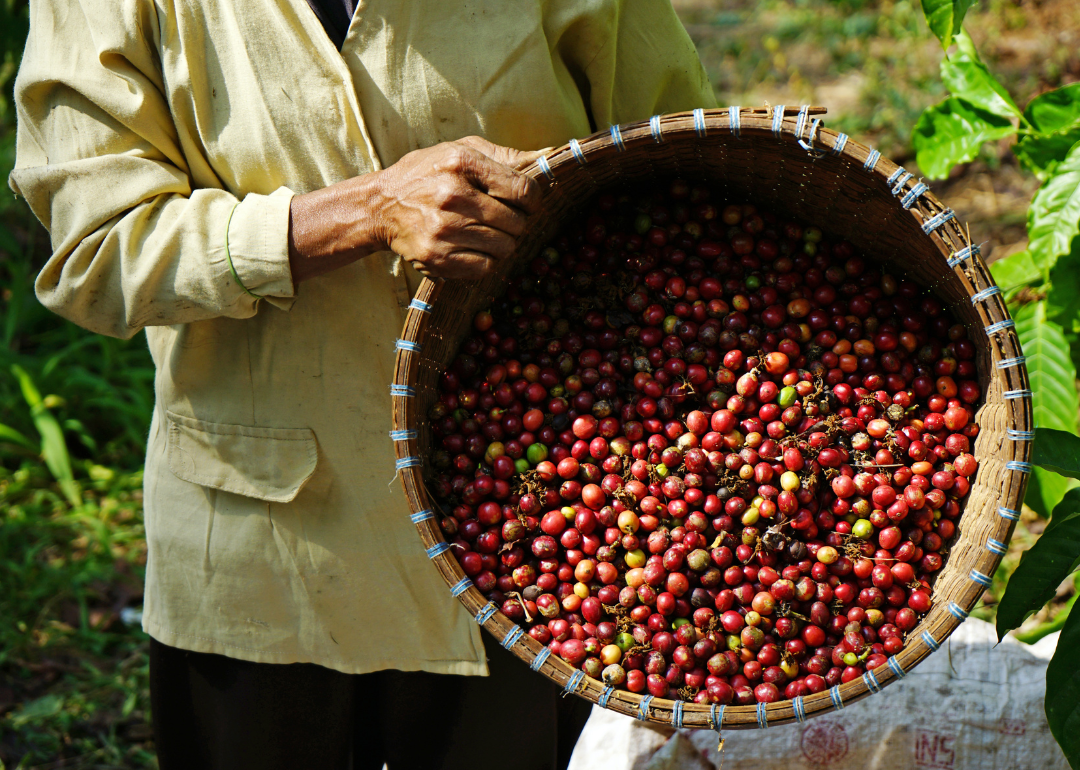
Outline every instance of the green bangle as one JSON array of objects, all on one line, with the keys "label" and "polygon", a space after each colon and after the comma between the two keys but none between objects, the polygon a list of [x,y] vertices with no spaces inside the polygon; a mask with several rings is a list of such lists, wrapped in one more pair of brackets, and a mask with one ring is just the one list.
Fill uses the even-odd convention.
[{"label": "green bangle", "polygon": [[227,222],[225,240],[225,250],[229,268],[235,281],[245,293],[256,299],[261,299],[263,295],[258,295],[249,290],[241,281],[234,266],[229,245],[229,231],[233,215],[239,205],[239,201],[230,212]]}]

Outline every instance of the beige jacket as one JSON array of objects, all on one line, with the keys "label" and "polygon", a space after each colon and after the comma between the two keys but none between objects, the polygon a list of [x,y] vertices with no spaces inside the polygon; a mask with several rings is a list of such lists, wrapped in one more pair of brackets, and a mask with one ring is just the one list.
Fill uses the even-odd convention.
[{"label": "beige jacket", "polygon": [[262,662],[310,661],[353,674],[388,668],[464,674],[487,672],[478,629],[427,562],[394,475],[389,392],[396,338],[412,288],[398,258],[385,252],[294,288],[286,255],[289,197],[389,165],[411,150],[475,133],[521,150],[556,145],[611,124],[715,103],[695,50],[666,0],[360,0],[343,52],[338,53],[304,0],[34,0],[28,46],[17,82],[18,162],[10,182],[51,232],[54,253],[37,280],[38,297],[55,312],[99,333],[129,338],[144,327],[157,368],[155,409],[148,447],[145,489],[148,559],[144,628],[164,644]]}]

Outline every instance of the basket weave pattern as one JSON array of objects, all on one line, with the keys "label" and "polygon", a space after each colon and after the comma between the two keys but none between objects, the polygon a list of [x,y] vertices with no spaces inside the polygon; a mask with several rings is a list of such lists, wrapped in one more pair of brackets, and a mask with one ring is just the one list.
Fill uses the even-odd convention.
[{"label": "basket weave pattern", "polygon": [[[423,282],[412,304],[399,342],[392,396],[397,465],[424,548],[452,592],[504,647],[567,690],[622,714],[679,727],[754,728],[796,721],[848,705],[899,678],[937,648],[968,614],[990,582],[1011,536],[1027,483],[1033,426],[1028,378],[1021,349],[999,289],[956,218],[911,174],[873,150],[821,126],[820,108],[731,108],[658,116],[575,140],[542,158],[525,171],[545,188],[543,209],[533,217],[516,256],[483,282]],[[437,398],[437,377],[451,362],[477,311],[488,306],[516,265],[527,264],[568,218],[574,216],[598,191],[613,184],[674,176],[721,186],[729,199],[752,202],[821,228],[830,236],[850,240],[866,258],[934,292],[966,327],[976,349],[976,365],[984,399],[976,418],[981,429],[972,449],[980,464],[947,559],[934,585],[932,609],[907,637],[905,648],[874,671],[824,692],[771,704],[716,706],[685,703],[611,689],[557,658],[494,607],[465,576],[441,534],[422,476],[422,459],[432,449],[426,414]]]}]

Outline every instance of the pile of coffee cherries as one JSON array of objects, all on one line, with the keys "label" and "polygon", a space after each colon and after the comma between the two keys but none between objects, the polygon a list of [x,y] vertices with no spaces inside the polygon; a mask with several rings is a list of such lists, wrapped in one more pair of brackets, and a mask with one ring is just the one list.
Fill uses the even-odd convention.
[{"label": "pile of coffee cherries", "polygon": [[978,464],[971,453],[979,394],[972,343],[937,299],[867,261],[848,242],[827,240],[821,230],[748,205],[726,202],[712,189],[676,180],[646,189],[617,190],[599,196],[589,214],[563,230],[474,322],[474,330],[440,380],[440,394],[429,415],[434,447],[424,463],[428,484],[442,510],[441,526],[464,572],[501,611],[566,662],[614,688],[707,704],[771,702],[816,693],[884,664],[934,603],[933,577],[940,570]]}]

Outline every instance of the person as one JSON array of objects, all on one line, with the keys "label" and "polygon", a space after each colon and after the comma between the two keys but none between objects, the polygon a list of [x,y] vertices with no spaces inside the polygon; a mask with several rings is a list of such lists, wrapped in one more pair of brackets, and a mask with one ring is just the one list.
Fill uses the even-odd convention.
[{"label": "person", "polygon": [[330,0],[157,0],[32,0],[29,38],[17,82],[17,164],[9,182],[50,232],[53,252],[36,281],[37,295],[49,309],[95,332],[129,339],[144,328],[156,368],[156,397],[145,468],[145,519],[148,547],[143,627],[151,638],[151,686],[156,740],[162,769],[416,767],[565,766],[581,719],[548,681],[486,649],[475,621],[452,597],[423,554],[393,473],[389,393],[396,335],[419,277],[476,278],[513,253],[516,238],[539,203],[538,187],[519,170],[536,151],[613,124],[715,103],[703,68],[668,0],[449,0],[417,2]]}]

